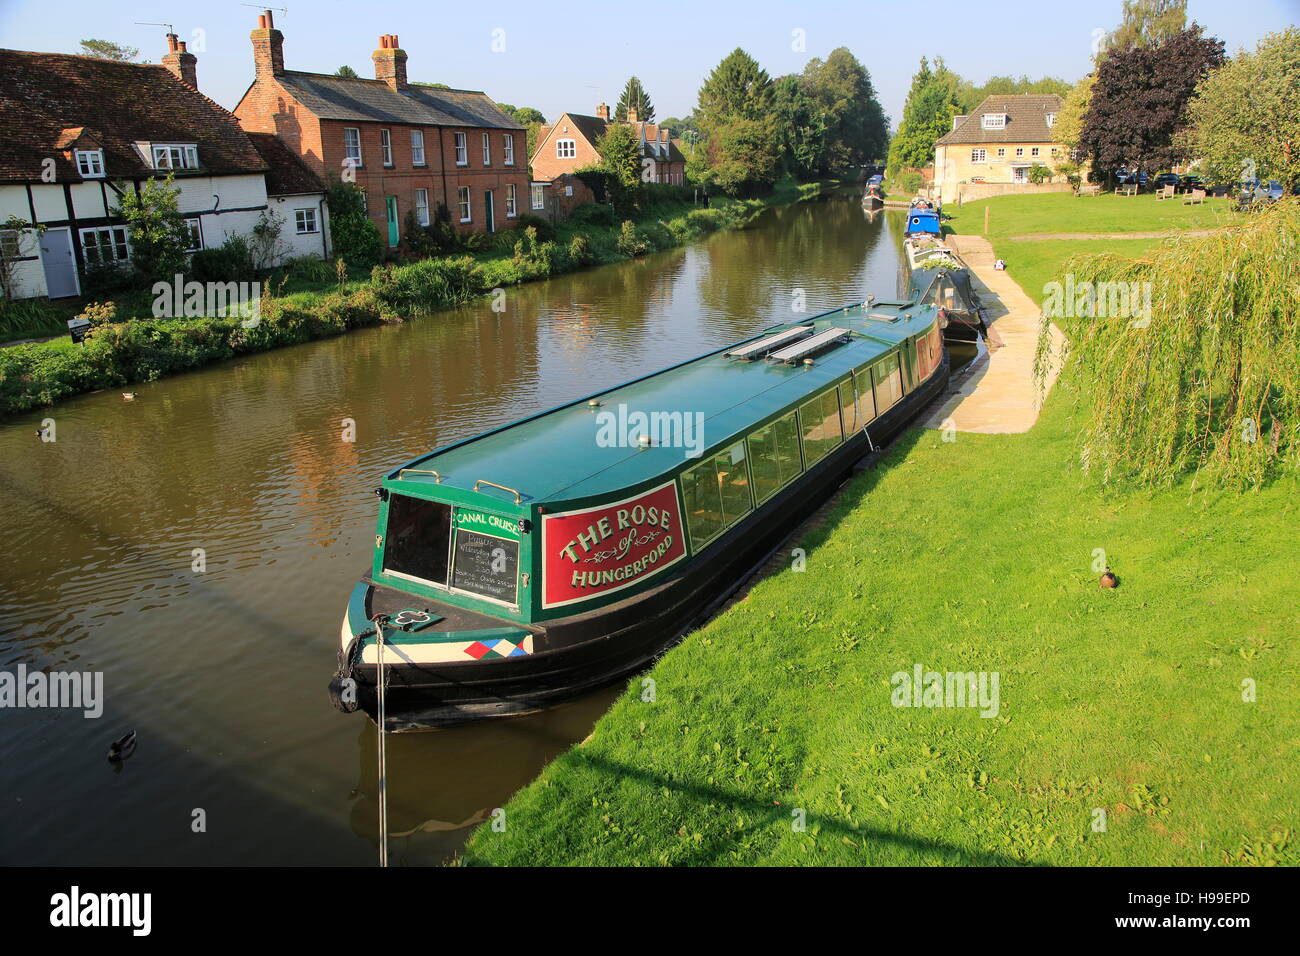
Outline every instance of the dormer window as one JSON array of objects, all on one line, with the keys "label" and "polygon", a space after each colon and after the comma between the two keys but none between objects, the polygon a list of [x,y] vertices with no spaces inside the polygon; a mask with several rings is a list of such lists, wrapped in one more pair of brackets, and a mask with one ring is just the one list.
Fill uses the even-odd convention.
[{"label": "dormer window", "polygon": [[75,161],[80,175],[84,178],[101,178],[105,176],[103,154],[102,150],[75,150]]},{"label": "dormer window", "polygon": [[1007,116],[1003,113],[997,113],[995,114],[983,114],[982,119],[982,127],[985,129],[1005,129]]},{"label": "dormer window", "polygon": [[152,145],[153,166],[157,169],[198,169],[197,147],[193,145],[156,145]]},{"label": "dormer window", "polygon": [[1046,124],[1049,128],[1053,127],[1057,117],[1057,113],[1047,113],[1046,116]]}]

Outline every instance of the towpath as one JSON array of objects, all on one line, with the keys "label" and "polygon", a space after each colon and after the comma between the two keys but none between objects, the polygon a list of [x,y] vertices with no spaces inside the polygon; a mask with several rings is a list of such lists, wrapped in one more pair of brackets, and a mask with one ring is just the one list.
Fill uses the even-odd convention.
[{"label": "towpath", "polygon": [[[950,235],[947,240],[971,269],[976,288],[989,312],[988,351],[954,376],[947,391],[919,424],[932,428],[954,427],[958,431],[994,434],[1024,433],[1036,423],[1042,403],[1033,370],[1041,309],[1005,271],[995,270],[992,246],[980,236]],[[1056,379],[1064,337],[1054,325],[1052,329],[1052,365],[1046,385],[1049,391]]]}]

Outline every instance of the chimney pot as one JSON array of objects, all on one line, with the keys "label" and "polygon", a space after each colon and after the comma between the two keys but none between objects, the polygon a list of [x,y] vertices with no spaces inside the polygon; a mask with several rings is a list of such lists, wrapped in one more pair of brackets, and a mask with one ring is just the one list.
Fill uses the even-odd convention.
[{"label": "chimney pot", "polygon": [[268,9],[258,16],[258,28],[249,35],[254,49],[255,73],[257,78],[269,75],[278,75],[284,73],[283,35],[279,30],[275,29],[271,13]]},{"label": "chimney pot", "polygon": [[379,48],[375,50],[372,56],[375,67],[375,78],[383,81],[395,91],[404,91],[408,88],[407,74],[407,54],[399,48],[397,34],[386,34],[379,37]]},{"label": "chimney pot", "polygon": [[167,34],[169,51],[162,58],[162,65],[188,86],[197,90],[196,56],[187,52],[187,43],[178,40],[176,34]]}]

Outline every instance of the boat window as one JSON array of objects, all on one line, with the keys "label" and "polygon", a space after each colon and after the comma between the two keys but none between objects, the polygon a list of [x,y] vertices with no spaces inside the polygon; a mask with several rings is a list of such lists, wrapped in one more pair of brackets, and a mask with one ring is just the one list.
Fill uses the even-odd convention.
[{"label": "boat window", "polygon": [[900,400],[902,396],[902,384],[898,353],[894,352],[873,366],[872,373],[874,385],[877,414],[881,414]]},{"label": "boat window", "polygon": [[451,517],[450,505],[394,493],[389,500],[384,546],[384,571],[410,579],[442,585],[447,583]]},{"label": "boat window", "polygon": [[693,549],[697,551],[720,533],[752,510],[748,455],[743,441],[733,445],[684,473],[681,479],[690,535]]},{"label": "boat window", "polygon": [[857,417],[858,427],[864,427],[876,417],[876,413],[870,368],[864,368],[856,373],[855,378],[857,397]]},{"label": "boat window", "polygon": [[839,384],[839,398],[842,415],[843,427],[845,434],[851,434],[861,427],[857,417],[856,405],[854,399],[854,387],[852,377]]},{"label": "boat window", "polygon": [[802,471],[795,418],[792,412],[786,416],[758,430],[749,437],[749,449],[756,501],[761,504]]},{"label": "boat window", "polygon": [[800,410],[800,418],[802,427],[804,455],[809,466],[822,458],[842,441],[841,427],[836,389],[832,388],[803,405]]}]

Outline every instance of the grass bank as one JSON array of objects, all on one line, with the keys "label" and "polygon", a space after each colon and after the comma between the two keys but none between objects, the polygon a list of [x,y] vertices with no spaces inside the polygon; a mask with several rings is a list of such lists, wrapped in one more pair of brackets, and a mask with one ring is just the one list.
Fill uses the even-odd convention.
[{"label": "grass bank", "polygon": [[[204,317],[164,319],[151,317],[152,295],[141,292],[117,298],[113,318],[99,325],[84,345],[73,345],[66,337],[0,348],[0,416],[46,405],[77,394],[157,379],[228,358],[340,334],[356,328],[402,321],[506,287],[592,266],[613,263],[701,239],[715,232],[743,227],[765,208],[815,198],[821,193],[820,183],[801,184],[785,179],[768,198],[740,201],[719,198],[707,209],[684,202],[663,202],[645,207],[633,225],[597,219],[559,224],[553,236],[526,236],[511,232],[498,234],[494,245],[473,254],[442,257],[394,267],[379,267],[367,276],[352,276],[339,283],[331,263],[305,262],[269,278],[256,327],[246,329],[238,319]],[[37,306],[21,306],[21,327],[9,331],[29,335],[40,330]],[[68,308],[46,303],[48,330],[64,331]]]},{"label": "grass bank", "polygon": [[[587,740],[560,757],[506,805],[506,830],[479,829],[466,848],[462,862],[483,865],[643,864],[1040,865],[1294,865],[1300,862],[1300,767],[1292,758],[1300,730],[1291,690],[1300,666],[1300,564],[1293,541],[1300,503],[1289,478],[1245,494],[1177,486],[1155,490],[1104,489],[1079,471],[1075,445],[1089,404],[1074,377],[1063,376],[1030,433],[1004,436],[908,431],[875,469],[849,482],[825,523],[805,535],[806,571],[785,568],[668,654],[651,671],[653,701],[639,676]],[[894,674],[923,670],[998,673],[1000,706],[986,718],[978,710],[893,706]],[[1035,244],[1041,274],[1054,275],[1082,243]],[[1118,589],[1098,587],[1099,562],[1118,573]]]},{"label": "grass bank", "polygon": [[[944,212],[950,219],[945,223],[958,233],[983,234],[993,242],[1009,236],[1035,234],[1149,232],[1212,228],[1240,221],[1241,217],[1231,211],[1229,199],[1220,197],[1195,205],[1184,204],[1181,195],[1171,200],[1158,200],[1154,195],[1142,194],[1132,197],[1109,194],[1076,198],[1072,193],[1045,193],[995,197],[966,203],[960,206],[945,204]],[[985,209],[989,218],[988,232],[984,232]]]},{"label": "grass bank", "polygon": [[[1300,659],[1293,637],[1300,622],[1300,585],[1292,531],[1300,515],[1294,488],[1277,486],[1253,495],[1101,494],[1072,469],[1073,397],[1058,392],[1033,431],[1023,436],[962,435],[947,444],[933,431],[908,433],[877,468],[850,483],[826,526],[806,535],[807,571],[784,570],[667,655],[651,672],[656,700],[647,704],[639,677],[585,743],[562,755],[506,806],[506,831],[478,830],[463,856],[471,864],[791,864],[904,865],[958,864],[1169,865],[1300,863],[1300,767],[1292,758],[1300,727],[1291,692]],[[892,707],[891,676],[919,664],[927,670],[1000,673],[1000,711],[988,719],[974,711]],[[1120,577],[1119,589],[1101,590],[1092,566],[1097,548]],[[1242,702],[1242,680],[1256,681],[1258,701]]]}]

